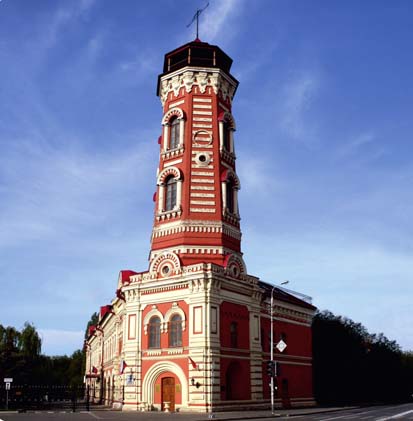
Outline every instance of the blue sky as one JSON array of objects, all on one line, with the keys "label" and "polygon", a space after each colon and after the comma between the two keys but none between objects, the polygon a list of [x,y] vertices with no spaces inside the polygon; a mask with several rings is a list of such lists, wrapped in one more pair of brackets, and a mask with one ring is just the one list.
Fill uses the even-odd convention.
[{"label": "blue sky", "polygon": [[[315,305],[362,323],[372,332],[382,332],[406,349],[413,349],[413,200],[411,190],[413,175],[411,135],[413,131],[413,59],[411,53],[413,5],[411,1],[371,1],[211,0],[201,20],[200,39],[218,45],[234,59],[233,74],[241,82],[232,108],[237,124],[236,140],[237,164],[242,187],[240,194],[244,256],[250,273],[274,284],[289,279],[291,288],[312,296]],[[206,4],[201,1],[155,1],[149,2],[97,0],[1,0],[0,5],[0,282],[1,290],[0,324],[21,327],[26,320],[33,322],[43,336],[43,351],[48,354],[70,353],[81,346],[84,328],[91,314],[114,297],[119,269],[139,270],[147,270],[158,152],[157,139],[161,132],[162,108],[155,92],[165,53],[194,38],[194,30],[185,28],[197,8]]]}]

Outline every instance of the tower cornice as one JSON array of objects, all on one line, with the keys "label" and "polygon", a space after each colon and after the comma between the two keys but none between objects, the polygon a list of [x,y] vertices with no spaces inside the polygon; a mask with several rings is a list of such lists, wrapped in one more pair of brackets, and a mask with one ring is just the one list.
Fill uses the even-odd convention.
[{"label": "tower cornice", "polygon": [[158,89],[158,95],[161,100],[163,106],[172,91],[174,98],[178,97],[182,88],[188,93],[192,92],[194,86],[197,86],[200,94],[205,93],[208,87],[212,88],[215,95],[220,94],[223,99],[231,102],[235,94],[238,84],[237,80],[220,69],[210,68],[204,68],[187,66],[175,71],[164,75],[160,77]]}]

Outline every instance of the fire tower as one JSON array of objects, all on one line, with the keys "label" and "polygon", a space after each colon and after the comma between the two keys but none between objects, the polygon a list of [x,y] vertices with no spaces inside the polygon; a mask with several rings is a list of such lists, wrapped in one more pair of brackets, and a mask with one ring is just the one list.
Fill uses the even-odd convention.
[{"label": "fire tower", "polygon": [[273,349],[277,363],[277,405],[312,405],[311,321],[315,308],[310,303],[247,273],[241,250],[240,214],[238,204],[239,179],[236,172],[235,121],[232,114],[232,102],[239,82],[230,73],[232,59],[218,47],[196,39],[166,54],[162,73],[158,78],[157,93],[163,105],[162,130],[158,140],[160,156],[156,182],[155,207],[148,271],[120,270],[115,299],[101,308],[98,326],[91,327],[87,341],[86,376],[92,399],[129,410],[202,411],[248,407],[268,407],[270,401],[269,376],[265,365],[272,355],[269,341],[271,325],[276,343],[281,339],[288,345],[285,349]]},{"label": "fire tower", "polygon": [[183,265],[200,262],[217,264],[226,267],[231,259],[234,271],[246,272],[240,249],[240,219],[238,205],[238,192],[240,184],[235,167],[235,150],[234,139],[235,123],[231,112],[232,102],[238,83],[230,73],[232,61],[220,48],[197,40],[166,54],[163,71],[158,80],[158,93],[163,105],[164,115],[162,120],[163,134],[159,139],[160,147],[160,161],[157,181],[156,214],[152,237],[150,262],[157,261],[162,254],[163,260],[161,273],[167,274],[174,266],[166,257],[169,251],[178,255]]}]

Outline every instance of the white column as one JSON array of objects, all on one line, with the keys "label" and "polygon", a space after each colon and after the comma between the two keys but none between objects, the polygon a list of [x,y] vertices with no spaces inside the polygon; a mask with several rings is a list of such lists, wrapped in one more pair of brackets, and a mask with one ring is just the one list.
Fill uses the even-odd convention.
[{"label": "white column", "polygon": [[222,182],[221,183],[222,195],[222,199],[223,213],[225,213],[225,210],[227,206],[227,195],[226,197],[227,191],[227,186],[225,181],[224,181]]},{"label": "white column", "polygon": [[169,127],[166,123],[163,127],[163,151],[166,151],[168,149],[168,145],[169,139],[168,140],[169,131]]},{"label": "white column", "polygon": [[158,211],[159,213],[163,211],[164,199],[164,193],[165,187],[162,185],[161,184],[158,188],[158,196],[159,194],[158,201]]},{"label": "white column", "polygon": [[238,201],[238,189],[234,188],[233,190],[234,198],[234,213],[239,216]]},{"label": "white column", "polygon": [[230,149],[230,152],[233,153],[234,153],[234,130],[232,129],[230,129],[229,132]]},{"label": "white column", "polygon": [[219,140],[220,150],[224,149],[223,148],[224,130],[224,123],[223,121],[219,121]]},{"label": "white column", "polygon": [[184,130],[185,122],[183,118],[182,117],[179,121],[179,147],[182,147],[184,143]]},{"label": "white column", "polygon": [[182,187],[182,180],[178,180],[177,183],[177,207],[179,208],[181,205]]}]

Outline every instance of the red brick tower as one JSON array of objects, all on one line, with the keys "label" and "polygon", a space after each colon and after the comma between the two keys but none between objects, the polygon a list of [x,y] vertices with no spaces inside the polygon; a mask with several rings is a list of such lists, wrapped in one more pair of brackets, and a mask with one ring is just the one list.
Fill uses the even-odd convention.
[{"label": "red brick tower", "polygon": [[162,273],[167,275],[173,266],[166,256],[171,251],[177,254],[183,266],[197,262],[214,263],[224,266],[234,262],[232,270],[245,272],[240,246],[240,232],[238,202],[239,179],[236,173],[234,139],[235,124],[231,113],[232,101],[238,82],[230,73],[232,61],[219,47],[195,40],[165,55],[164,68],[158,80],[158,95],[162,101],[164,114],[162,120],[163,132],[160,138],[160,159],[158,171],[155,216],[150,259],[152,264],[162,254]]}]

